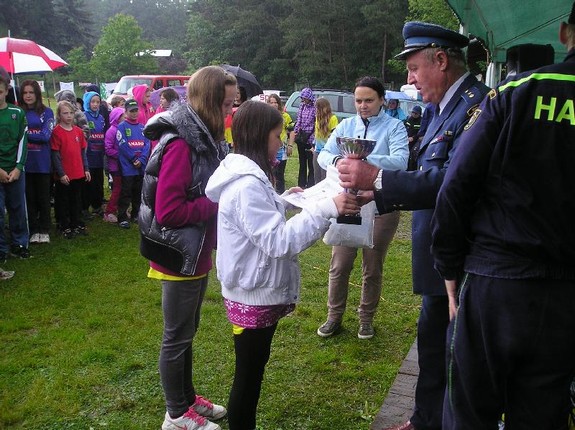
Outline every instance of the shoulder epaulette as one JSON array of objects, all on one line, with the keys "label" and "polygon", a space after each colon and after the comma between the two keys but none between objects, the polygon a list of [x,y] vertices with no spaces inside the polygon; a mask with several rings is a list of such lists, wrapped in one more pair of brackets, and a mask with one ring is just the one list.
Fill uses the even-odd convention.
[{"label": "shoulder epaulette", "polygon": [[481,101],[483,97],[481,92],[479,88],[475,86],[472,86],[464,91],[461,96],[466,103],[470,106],[474,106],[479,104]]}]

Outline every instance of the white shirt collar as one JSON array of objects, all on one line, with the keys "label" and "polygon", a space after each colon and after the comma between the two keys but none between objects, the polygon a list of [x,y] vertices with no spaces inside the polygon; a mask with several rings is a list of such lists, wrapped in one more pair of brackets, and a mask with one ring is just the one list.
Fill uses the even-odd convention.
[{"label": "white shirt collar", "polygon": [[456,91],[462,83],[470,74],[470,72],[467,72],[464,74],[455,82],[452,85],[447,91],[438,106],[439,110],[438,115],[440,114],[447,105],[453,96]]}]

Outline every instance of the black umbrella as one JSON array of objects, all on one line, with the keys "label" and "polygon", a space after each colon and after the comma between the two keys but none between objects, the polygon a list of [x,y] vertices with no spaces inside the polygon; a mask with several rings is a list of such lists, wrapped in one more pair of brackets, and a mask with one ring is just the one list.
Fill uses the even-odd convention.
[{"label": "black umbrella", "polygon": [[239,86],[243,87],[246,91],[248,100],[255,95],[262,94],[263,92],[261,87],[255,76],[250,72],[244,69],[239,66],[235,66],[224,64],[220,66],[229,73],[233,74],[236,78]]}]

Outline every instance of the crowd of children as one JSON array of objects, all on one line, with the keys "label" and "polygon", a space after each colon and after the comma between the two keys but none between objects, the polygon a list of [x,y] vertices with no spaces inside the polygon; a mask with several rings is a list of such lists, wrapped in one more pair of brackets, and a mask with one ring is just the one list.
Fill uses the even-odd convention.
[{"label": "crowd of children", "polygon": [[[8,231],[4,229],[4,217],[0,217],[0,265],[9,257],[26,259],[30,257],[29,244],[50,244],[50,233],[52,229],[52,204],[57,230],[67,239],[88,234],[85,221],[98,216],[123,228],[129,228],[128,213],[134,223],[138,215],[143,174],[150,152],[150,142],[143,134],[144,124],[155,113],[149,100],[151,91],[145,84],[133,88],[134,99],[126,100],[119,96],[112,97],[110,106],[102,99],[97,85],[88,85],[81,99],[71,90],[62,90],[54,94],[57,102],[56,115],[43,101],[40,85],[34,80],[25,80],[20,84],[14,104],[6,101],[11,77],[0,68],[0,125],[5,131],[0,141],[0,211],[8,213]],[[108,203],[103,196],[106,176],[112,191]],[[0,269],[0,279],[10,279],[15,273]]]}]

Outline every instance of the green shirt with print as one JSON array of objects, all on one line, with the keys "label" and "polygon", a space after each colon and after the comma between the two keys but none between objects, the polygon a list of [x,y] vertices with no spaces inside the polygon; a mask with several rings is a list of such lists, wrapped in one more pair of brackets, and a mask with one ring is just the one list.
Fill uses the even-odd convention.
[{"label": "green shirt with print", "polygon": [[6,108],[0,110],[0,168],[9,173],[16,167],[22,172],[26,163],[27,151],[27,124],[25,112],[20,108],[9,103]]}]

